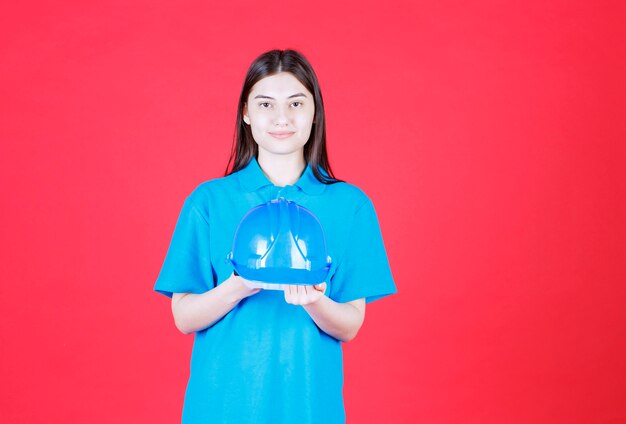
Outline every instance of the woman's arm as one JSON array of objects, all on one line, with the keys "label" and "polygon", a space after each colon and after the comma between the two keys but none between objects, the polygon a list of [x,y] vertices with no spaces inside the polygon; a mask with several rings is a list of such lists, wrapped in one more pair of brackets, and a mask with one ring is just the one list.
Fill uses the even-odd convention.
[{"label": "woman's arm", "polygon": [[189,334],[207,328],[225,315],[235,307],[241,300],[251,295],[258,293],[260,289],[248,288],[241,277],[232,274],[227,280],[214,288],[202,294],[182,293],[173,293],[172,298],[172,311],[174,318],[176,327],[184,334]]},{"label": "woman's arm", "polygon": [[336,302],[323,294],[326,288],[326,283],[314,286],[289,286],[285,291],[285,300],[289,303],[296,305],[302,305],[320,329],[337,339],[346,342],[351,340],[356,336],[364,320],[365,312],[365,299],[359,299],[344,303]]}]

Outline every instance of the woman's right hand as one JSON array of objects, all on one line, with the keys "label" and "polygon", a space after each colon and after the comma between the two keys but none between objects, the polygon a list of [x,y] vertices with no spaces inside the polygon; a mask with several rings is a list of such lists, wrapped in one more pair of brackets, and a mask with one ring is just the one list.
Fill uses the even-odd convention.
[{"label": "woman's right hand", "polygon": [[227,280],[222,284],[227,284],[232,294],[235,298],[238,301],[253,295],[257,293],[262,290],[259,288],[252,288],[247,285],[245,279],[239,275],[235,275],[234,270]]},{"label": "woman's right hand", "polygon": [[261,289],[248,287],[245,282],[246,280],[239,276],[232,273],[227,279],[215,287],[201,294],[183,293],[173,293],[172,300],[172,310],[177,328],[185,334],[188,334],[208,328],[234,308],[242,299],[258,293]]}]

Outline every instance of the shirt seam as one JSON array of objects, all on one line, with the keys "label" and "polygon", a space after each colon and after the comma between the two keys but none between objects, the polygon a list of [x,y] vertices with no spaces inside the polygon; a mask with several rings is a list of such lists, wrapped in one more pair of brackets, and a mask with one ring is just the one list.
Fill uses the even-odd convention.
[{"label": "shirt seam", "polygon": [[208,227],[210,227],[210,223],[209,222],[201,212],[200,208],[197,206],[193,200],[189,199],[190,206],[192,211],[193,211],[205,222]]},{"label": "shirt seam", "polygon": [[[369,199],[365,199],[356,209],[352,217],[350,227],[348,231],[348,239],[352,233],[355,224],[355,219],[358,214],[364,206],[368,203]],[[337,265],[338,268],[343,262],[348,249],[348,245],[350,241],[349,239],[347,244],[346,242],[346,246],[342,253],[341,258],[341,259]]]}]

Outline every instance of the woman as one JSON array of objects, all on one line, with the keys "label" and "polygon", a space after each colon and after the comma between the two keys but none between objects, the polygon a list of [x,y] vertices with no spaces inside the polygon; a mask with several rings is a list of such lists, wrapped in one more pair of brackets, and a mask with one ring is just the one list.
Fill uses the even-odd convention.
[{"label": "woman", "polygon": [[[334,178],[328,162],[325,143],[325,118],[322,96],[316,76],[309,62],[298,52],[291,50],[272,50],[261,55],[251,64],[245,79],[238,107],[236,141],[225,176],[200,184],[185,200],[165,260],[154,289],[172,298],[172,310],[177,328],[185,334],[195,333],[190,375],[183,410],[183,423],[345,423],[342,393],[343,379],[341,344],[354,338],[364,321],[366,303],[396,292],[374,208],[369,198],[355,186]],[[326,282],[313,286],[288,286],[283,291],[255,289],[236,273],[225,259],[232,248],[235,231],[241,219],[250,209],[280,196],[312,211],[325,230],[328,253],[332,261]]]}]

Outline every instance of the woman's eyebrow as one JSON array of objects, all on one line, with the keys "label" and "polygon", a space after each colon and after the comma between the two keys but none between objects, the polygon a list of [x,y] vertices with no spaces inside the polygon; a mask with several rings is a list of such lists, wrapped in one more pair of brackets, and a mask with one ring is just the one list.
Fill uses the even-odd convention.
[{"label": "woman's eyebrow", "polygon": [[[264,99],[268,99],[275,100],[275,99],[269,96],[258,94],[260,95],[255,96],[254,99],[260,98]],[[296,97],[308,97],[303,93],[297,93],[288,97],[288,99]]]}]

